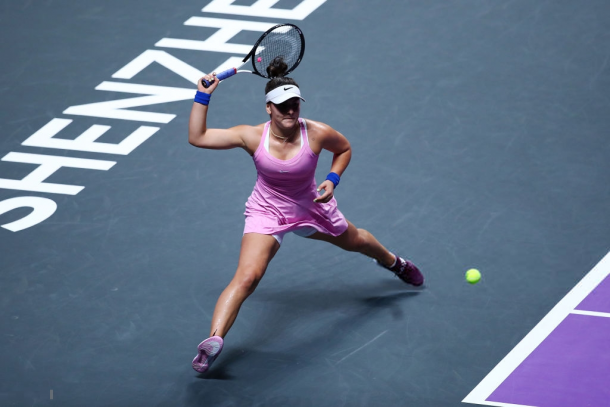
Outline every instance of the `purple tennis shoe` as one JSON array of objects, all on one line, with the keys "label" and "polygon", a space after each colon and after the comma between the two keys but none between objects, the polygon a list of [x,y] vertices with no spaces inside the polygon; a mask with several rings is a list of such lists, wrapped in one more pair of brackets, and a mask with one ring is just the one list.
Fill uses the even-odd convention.
[{"label": "purple tennis shoe", "polygon": [[206,372],[221,352],[223,348],[223,339],[218,336],[213,336],[201,342],[198,346],[198,355],[193,359],[192,366],[194,370],[200,373]]},{"label": "purple tennis shoe", "polygon": [[391,271],[398,277],[403,281],[414,286],[421,286],[424,282],[424,277],[418,268],[410,261],[402,258],[394,254],[396,258],[395,264],[391,267],[387,267],[382,265],[375,260],[377,264]]}]

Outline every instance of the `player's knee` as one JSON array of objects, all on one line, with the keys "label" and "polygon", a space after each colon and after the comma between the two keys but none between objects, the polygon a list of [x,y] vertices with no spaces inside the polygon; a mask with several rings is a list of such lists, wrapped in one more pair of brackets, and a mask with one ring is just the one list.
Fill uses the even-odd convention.
[{"label": "player's knee", "polygon": [[262,277],[262,272],[254,268],[248,268],[241,269],[238,274],[239,276],[236,282],[239,289],[243,291],[249,295],[249,294],[253,293],[256,288]]},{"label": "player's knee", "polygon": [[357,233],[351,236],[344,248],[349,251],[354,252],[360,252],[365,249],[367,242],[367,234],[370,233],[363,229],[357,229]]},{"label": "player's knee", "polygon": [[358,231],[358,235],[356,239],[355,240],[356,251],[361,252],[367,248],[370,240],[369,237],[372,236],[367,230],[363,229],[357,229]]}]

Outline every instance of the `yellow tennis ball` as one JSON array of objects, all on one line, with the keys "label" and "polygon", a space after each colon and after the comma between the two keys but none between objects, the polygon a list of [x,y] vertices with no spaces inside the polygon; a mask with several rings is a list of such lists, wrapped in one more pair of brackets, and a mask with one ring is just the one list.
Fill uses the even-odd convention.
[{"label": "yellow tennis ball", "polygon": [[475,284],[480,280],[481,276],[480,272],[476,269],[473,268],[468,270],[465,275],[466,281],[471,284]]}]

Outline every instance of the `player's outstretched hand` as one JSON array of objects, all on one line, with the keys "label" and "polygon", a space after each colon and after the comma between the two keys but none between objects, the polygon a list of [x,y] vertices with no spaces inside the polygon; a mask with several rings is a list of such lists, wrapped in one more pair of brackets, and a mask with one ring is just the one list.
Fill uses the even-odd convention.
[{"label": "player's outstretched hand", "polygon": [[[210,94],[215,90],[218,85],[220,81],[216,78],[216,73],[214,72],[211,74],[207,74],[198,80],[197,87],[198,85],[198,91],[205,93]],[[206,79],[206,81],[211,82],[209,81],[214,80],[214,82],[207,88],[204,87],[202,83],[202,79]]]},{"label": "player's outstretched hand", "polygon": [[330,201],[333,197],[334,195],[334,184],[329,180],[325,180],[325,181],[321,183],[318,187],[317,191],[319,192],[323,192],[322,194],[315,199],[314,198],[314,202],[319,203],[326,203]]}]

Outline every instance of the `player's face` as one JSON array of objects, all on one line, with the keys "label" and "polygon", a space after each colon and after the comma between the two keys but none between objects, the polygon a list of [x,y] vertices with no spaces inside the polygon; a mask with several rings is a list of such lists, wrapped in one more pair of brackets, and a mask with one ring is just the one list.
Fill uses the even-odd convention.
[{"label": "player's face", "polygon": [[300,99],[295,97],[275,106],[281,114],[287,115],[291,115],[296,114],[297,118],[300,111]]},{"label": "player's face", "polygon": [[286,100],[286,101],[280,104],[267,103],[267,111],[269,115],[270,113],[272,119],[274,119],[280,123],[285,127],[292,127],[299,118],[300,110],[300,99],[297,97]]}]

